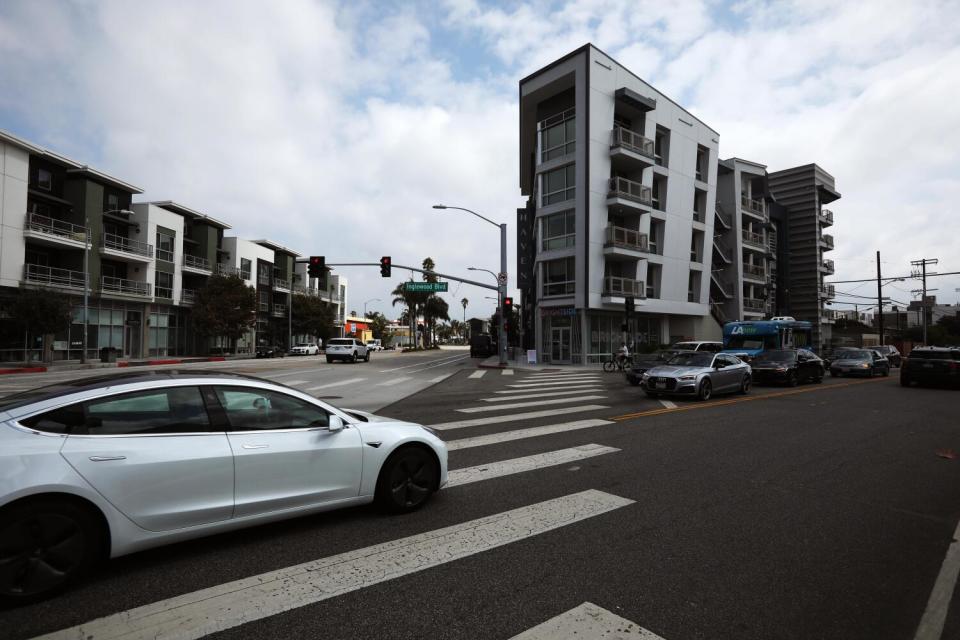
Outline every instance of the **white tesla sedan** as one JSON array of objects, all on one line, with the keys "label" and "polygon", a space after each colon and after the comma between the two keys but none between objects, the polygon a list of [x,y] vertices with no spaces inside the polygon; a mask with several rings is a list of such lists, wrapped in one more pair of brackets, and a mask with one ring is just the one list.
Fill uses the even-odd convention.
[{"label": "white tesla sedan", "polygon": [[447,481],[447,451],[444,442],[426,427],[334,407],[290,387],[256,378],[216,372],[162,371],[101,376],[36,389],[0,400],[0,600],[23,601],[42,598],[72,583],[100,561],[151,547],[266,522],[375,501],[392,513],[417,509]]}]

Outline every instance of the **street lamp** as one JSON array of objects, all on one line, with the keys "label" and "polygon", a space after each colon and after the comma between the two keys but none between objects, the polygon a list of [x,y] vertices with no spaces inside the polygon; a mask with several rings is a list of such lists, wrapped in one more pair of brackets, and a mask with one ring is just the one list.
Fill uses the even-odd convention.
[{"label": "street lamp", "polygon": [[367,315],[367,304],[370,302],[376,301],[380,301],[382,300],[378,298],[374,298],[364,302],[364,309],[363,316],[366,321]]},{"label": "street lamp", "polygon": [[[501,300],[507,296],[507,223],[497,223],[467,208],[437,204],[432,207],[439,210],[453,209],[468,212],[490,224],[500,228],[500,274],[496,276],[498,283],[498,295]],[[506,338],[505,327],[506,319],[501,311],[498,330],[499,342],[499,362],[501,366],[505,366],[507,362],[506,355]]]}]

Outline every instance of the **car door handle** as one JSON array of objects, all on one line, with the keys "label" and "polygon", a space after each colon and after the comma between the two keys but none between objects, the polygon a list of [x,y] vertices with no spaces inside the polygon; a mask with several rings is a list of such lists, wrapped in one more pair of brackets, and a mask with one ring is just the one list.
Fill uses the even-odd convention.
[{"label": "car door handle", "polygon": [[243,444],[241,448],[250,450],[254,449],[261,449],[268,448],[269,444]]},{"label": "car door handle", "polygon": [[114,461],[121,460],[125,460],[127,456],[90,456],[89,460],[93,462]]}]

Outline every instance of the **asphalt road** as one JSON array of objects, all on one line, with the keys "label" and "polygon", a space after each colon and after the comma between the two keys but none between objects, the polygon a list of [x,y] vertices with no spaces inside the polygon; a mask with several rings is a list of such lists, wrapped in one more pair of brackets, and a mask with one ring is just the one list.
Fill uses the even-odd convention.
[{"label": "asphalt road", "polygon": [[[366,507],[298,519],[162,548],[114,560],[90,581],[48,602],[0,612],[0,636],[24,639],[190,593],[307,562],[352,553],[377,561],[360,586],[325,599],[312,595],[285,612],[270,614],[255,600],[239,608],[250,622],[210,634],[210,638],[509,638],[529,630],[537,638],[537,626],[589,602],[607,611],[592,623],[614,618],[622,632],[632,622],[664,639],[763,638],[911,639],[915,634],[960,517],[960,460],[938,456],[945,449],[960,450],[959,391],[900,388],[895,377],[868,380],[832,379],[796,388],[756,388],[747,396],[718,397],[710,402],[649,400],[615,374],[479,370],[454,363],[434,368],[456,373],[382,409],[378,413],[437,426],[450,445],[451,485],[419,512],[393,518]],[[960,638],[960,594],[955,592],[941,638]],[[415,535],[429,540],[399,559],[382,550]],[[431,540],[445,540],[453,545],[436,550]],[[393,388],[373,386],[367,392],[378,395]],[[74,637],[102,636],[73,628]],[[423,385],[431,381],[424,370],[415,376]],[[474,521],[470,534],[457,528]],[[282,600],[290,590],[271,595]]]}]

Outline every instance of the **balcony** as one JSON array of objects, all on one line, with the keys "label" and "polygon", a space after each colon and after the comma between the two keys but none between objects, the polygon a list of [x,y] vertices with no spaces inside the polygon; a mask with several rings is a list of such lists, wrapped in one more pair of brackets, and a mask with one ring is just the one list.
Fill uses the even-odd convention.
[{"label": "balcony", "polygon": [[834,260],[830,259],[824,259],[821,264],[821,270],[828,274],[833,274],[835,271],[835,267]]},{"label": "balcony", "polygon": [[821,298],[827,299],[831,299],[835,298],[835,285],[823,285],[819,290],[819,294]]},{"label": "balcony", "polygon": [[[603,282],[602,296],[605,298],[621,298],[632,297],[641,299],[646,297],[646,290],[644,282],[632,279],[615,276],[605,276]],[[612,300],[604,300],[604,302],[612,302]]]},{"label": "balcony", "polygon": [[24,225],[24,237],[31,239],[40,244],[55,247],[65,247],[83,249],[87,246],[89,235],[89,228],[34,213],[27,213]]},{"label": "balcony", "polygon": [[833,225],[834,221],[834,216],[832,211],[828,209],[821,209],[819,216],[818,215],[822,227],[828,227]]},{"label": "balcony", "polygon": [[194,273],[198,273],[206,275],[210,275],[212,271],[211,265],[208,259],[197,256],[190,255],[185,253],[183,256],[183,270]]},{"label": "balcony", "polygon": [[269,302],[258,302],[258,311],[261,312],[265,313],[269,312],[270,308],[270,306]]},{"label": "balcony", "polygon": [[271,315],[275,317],[287,317],[287,305],[281,304],[274,304],[272,307]]},{"label": "balcony", "polygon": [[143,298],[149,298],[151,295],[151,284],[146,282],[137,281],[105,276],[101,278],[101,292],[105,294]]},{"label": "balcony", "polygon": [[741,195],[741,207],[743,211],[766,220],[767,218],[765,203],[762,199],[751,199],[745,195]]},{"label": "balcony", "polygon": [[822,234],[819,239],[821,248],[826,251],[833,250],[834,248],[834,237],[829,234]]},{"label": "balcony", "polygon": [[258,285],[269,286],[272,284],[272,279],[270,275],[266,274],[258,274],[257,283]]},{"label": "balcony", "polygon": [[280,291],[290,292],[291,288],[291,281],[287,279],[275,277],[273,279],[273,288]]},{"label": "balcony", "polygon": [[153,259],[154,253],[153,246],[147,243],[114,234],[107,233],[103,233],[100,251],[102,255],[129,262],[148,263]]},{"label": "balcony", "polygon": [[743,275],[745,279],[752,279],[750,280],[765,282],[766,278],[766,272],[764,266],[746,263],[743,263]]},{"label": "balcony", "polygon": [[766,308],[766,304],[764,300],[755,298],[745,298],[743,300],[743,308],[745,313],[752,313],[763,314]]},{"label": "balcony", "polygon": [[82,272],[63,269],[34,264],[24,264],[24,283],[38,286],[78,291],[83,292],[85,284],[85,274]]},{"label": "balcony", "polygon": [[654,165],[654,141],[624,127],[617,126],[613,128],[610,147],[610,156],[613,163],[628,171],[638,171]]},{"label": "balcony", "polygon": [[197,293],[195,290],[189,289],[182,289],[181,292],[180,303],[184,306],[191,306],[196,303]]},{"label": "balcony", "polygon": [[638,182],[620,177],[609,178],[607,205],[616,205],[639,213],[648,212],[652,204],[652,191],[650,187],[645,186]]},{"label": "balcony", "polygon": [[241,271],[236,267],[221,263],[216,264],[216,274],[222,276],[227,277],[236,275],[239,276]]},{"label": "balcony", "polygon": [[636,230],[610,225],[605,230],[604,255],[612,257],[620,257],[632,259],[639,259],[649,252],[648,235]]},{"label": "balcony", "polygon": [[743,229],[742,232],[742,237],[744,245],[748,248],[753,248],[766,252],[766,244],[763,235]]}]

